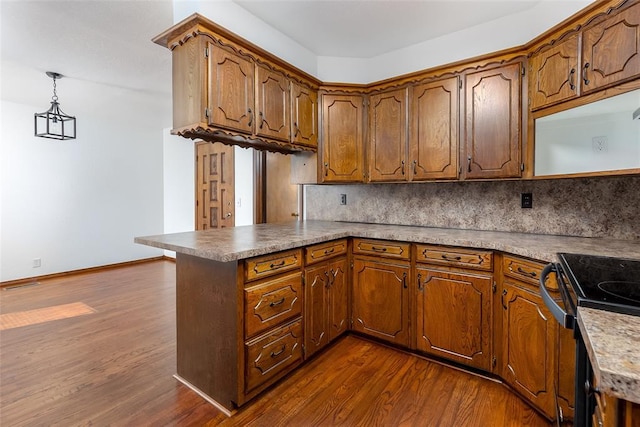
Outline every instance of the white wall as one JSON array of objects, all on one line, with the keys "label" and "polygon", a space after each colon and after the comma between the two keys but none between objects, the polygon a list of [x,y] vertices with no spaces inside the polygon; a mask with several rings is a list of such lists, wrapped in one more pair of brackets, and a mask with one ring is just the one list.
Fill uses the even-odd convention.
[{"label": "white wall", "polygon": [[[170,121],[170,103],[167,97],[138,92],[74,79],[63,79],[58,82],[58,93],[63,111],[77,117],[77,140],[58,141],[33,137],[33,114],[48,109],[51,93],[51,80],[40,71],[9,63],[2,62],[1,162],[0,203],[2,210],[0,229],[0,281],[4,281],[98,266],[161,255],[163,251],[132,243],[135,236],[161,233],[163,229],[163,179],[162,130]],[[34,258],[41,258],[41,268],[32,268]]]},{"label": "white wall", "polygon": [[371,58],[318,57],[317,76],[320,80],[327,82],[347,82],[364,84],[434,67],[501,50],[518,46],[528,42],[590,4],[593,1],[581,0],[572,1],[543,1],[527,11],[505,17],[454,33]]},{"label": "white wall", "polygon": [[312,75],[316,75],[317,60],[316,55],[276,29],[270,26],[238,5],[229,0],[174,0],[173,5],[174,24],[196,12],[255,44],[260,47]]},{"label": "white wall", "polygon": [[235,226],[250,225],[254,223],[254,201],[253,174],[254,169],[253,160],[254,150],[237,147],[236,146],[234,151],[235,195]]}]

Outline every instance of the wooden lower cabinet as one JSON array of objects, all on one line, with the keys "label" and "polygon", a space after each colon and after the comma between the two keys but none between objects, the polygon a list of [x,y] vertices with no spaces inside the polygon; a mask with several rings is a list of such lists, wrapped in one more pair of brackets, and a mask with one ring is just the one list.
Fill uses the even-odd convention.
[{"label": "wooden lower cabinet", "polygon": [[442,271],[429,267],[418,266],[416,270],[417,290],[417,350],[487,371],[492,371],[492,275],[461,272]]},{"label": "wooden lower cabinet", "polygon": [[309,357],[348,330],[349,319],[348,314],[348,266],[346,257],[342,257],[305,269],[305,358]]},{"label": "wooden lower cabinet", "polygon": [[410,263],[396,260],[354,257],[352,293],[352,330],[407,348],[410,344],[410,314],[409,303]]},{"label": "wooden lower cabinet", "polygon": [[548,311],[541,298],[530,285],[512,280],[504,280],[502,288],[501,299],[502,323],[502,339],[501,376],[510,385],[523,397],[534,405],[550,418],[555,418],[554,373],[556,369],[555,360],[557,322]]},{"label": "wooden lower cabinet", "polygon": [[561,415],[564,420],[573,419],[574,415],[575,393],[575,365],[576,357],[575,352],[576,342],[573,336],[573,330],[558,327],[557,353],[557,367],[556,371],[557,376],[556,381],[557,386],[556,388],[560,410],[562,411]]}]

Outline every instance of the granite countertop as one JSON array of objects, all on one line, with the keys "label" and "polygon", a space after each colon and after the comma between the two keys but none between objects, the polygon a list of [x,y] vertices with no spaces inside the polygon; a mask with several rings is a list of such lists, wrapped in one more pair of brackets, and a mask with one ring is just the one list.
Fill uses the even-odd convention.
[{"label": "granite countertop", "polygon": [[640,404],[640,317],[583,307],[578,307],[578,324],[583,336],[600,392]]},{"label": "granite countertop", "polygon": [[375,224],[323,221],[292,221],[282,223],[264,224],[142,237],[136,237],[134,242],[177,252],[223,262],[233,261],[283,250],[300,247],[344,237],[359,237],[497,250],[542,261],[555,261],[557,252],[564,252],[632,258],[640,260],[640,240],[623,240],[502,232]]}]

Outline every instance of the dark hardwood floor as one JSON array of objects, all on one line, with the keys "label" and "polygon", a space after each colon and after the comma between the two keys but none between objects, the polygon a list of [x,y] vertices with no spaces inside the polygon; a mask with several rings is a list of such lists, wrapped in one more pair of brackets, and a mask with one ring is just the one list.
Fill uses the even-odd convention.
[{"label": "dark hardwood floor", "polygon": [[167,261],[157,261],[127,267],[52,279],[38,285],[0,291],[0,313],[7,313],[78,302],[82,302],[95,309],[95,313],[0,331],[0,426],[74,425],[153,426],[178,425],[183,426],[222,425],[280,426],[549,426],[547,422],[501,384],[352,336],[346,336],[229,419],[172,377],[175,370],[175,265]]}]

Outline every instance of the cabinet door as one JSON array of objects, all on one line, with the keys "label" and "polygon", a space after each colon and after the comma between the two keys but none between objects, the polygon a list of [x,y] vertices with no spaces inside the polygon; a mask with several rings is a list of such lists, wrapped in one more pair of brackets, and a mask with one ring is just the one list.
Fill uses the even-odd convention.
[{"label": "cabinet door", "polygon": [[343,258],[332,262],[327,268],[329,273],[330,280],[329,295],[328,324],[330,342],[348,330],[349,311],[348,298],[348,274],[347,259]]},{"label": "cabinet door", "polygon": [[363,98],[359,95],[339,95],[323,94],[322,99],[323,120],[322,163],[320,167],[322,182],[362,182],[364,177],[363,158]]},{"label": "cabinet door", "polygon": [[418,288],[417,311],[417,348],[422,351],[491,372],[492,348],[491,328],[492,320],[492,280],[491,276],[447,272],[435,270],[427,267],[416,268]]},{"label": "cabinet door", "polygon": [[411,180],[448,179],[456,179],[458,175],[459,103],[458,76],[444,80],[417,85],[412,88],[412,97],[410,141],[410,156],[409,168]]},{"label": "cabinet door", "polygon": [[369,181],[401,181],[406,180],[407,174],[407,128],[406,118],[407,88],[394,91],[370,96],[369,119]]},{"label": "cabinet door", "polygon": [[355,258],[354,263],[352,294],[352,306],[353,330],[396,344],[408,347],[409,343],[409,263],[403,263]]},{"label": "cabinet door", "polygon": [[635,4],[627,9],[583,31],[582,44],[582,88],[585,93],[632,78],[640,74],[640,4]]},{"label": "cabinet door", "polygon": [[555,417],[554,386],[554,355],[556,350],[555,342],[557,323],[547,310],[540,296],[506,281],[503,286],[501,298],[503,317],[503,335],[502,378],[528,400],[551,418]]},{"label": "cabinet door", "polygon": [[465,157],[466,162],[463,166],[465,178],[492,178],[519,177],[521,173],[520,165],[521,137],[521,63],[511,65],[469,74],[466,77],[466,94]]},{"label": "cabinet door", "polygon": [[256,108],[257,114],[256,131],[256,135],[286,141],[290,141],[290,95],[289,80],[283,75],[279,73],[260,66],[256,66],[257,76],[257,91]]},{"label": "cabinet door", "polygon": [[331,280],[326,265],[323,264],[313,268],[307,269],[305,273],[305,311],[304,315],[305,333],[305,358],[309,357],[322,348],[329,342],[329,334],[327,328],[328,309],[329,305],[328,295],[328,288]]},{"label": "cabinet door", "polygon": [[578,71],[578,35],[575,34],[559,44],[532,57],[530,63],[530,101],[532,110],[558,102],[577,97]]},{"label": "cabinet door", "polygon": [[291,131],[292,137],[292,142],[312,147],[317,147],[318,129],[318,99],[317,92],[305,86],[292,82],[291,85],[291,98],[292,102],[291,111],[292,119],[291,117],[292,127]]},{"label": "cabinet door", "polygon": [[251,134],[253,129],[254,115],[254,65],[250,60],[220,48],[208,42],[209,59],[208,104],[208,115],[209,125]]}]

